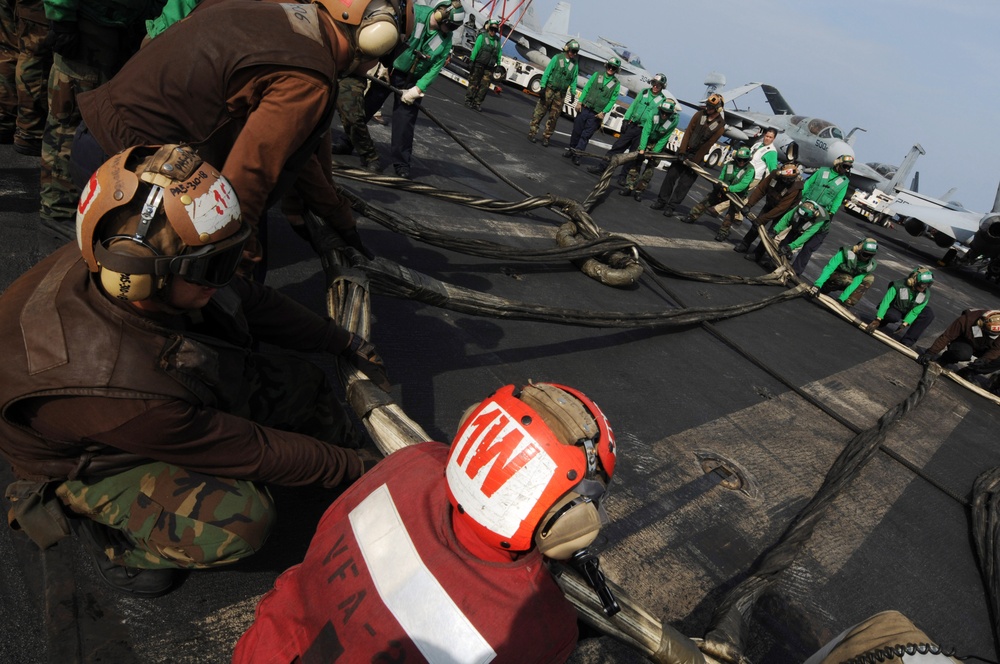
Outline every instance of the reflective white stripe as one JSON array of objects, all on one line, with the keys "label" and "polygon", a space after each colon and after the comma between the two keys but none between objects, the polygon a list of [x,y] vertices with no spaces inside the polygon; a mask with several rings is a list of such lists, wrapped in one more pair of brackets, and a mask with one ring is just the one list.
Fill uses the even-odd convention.
[{"label": "reflective white stripe", "polygon": [[485,664],[496,658],[496,653],[450,597],[421,559],[401,519],[387,486],[382,485],[351,511],[349,518],[355,538],[382,601],[430,663]]}]

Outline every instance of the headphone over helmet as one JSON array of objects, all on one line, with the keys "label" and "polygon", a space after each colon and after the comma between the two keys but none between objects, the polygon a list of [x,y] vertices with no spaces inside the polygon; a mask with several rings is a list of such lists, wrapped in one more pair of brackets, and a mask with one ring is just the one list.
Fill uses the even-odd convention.
[{"label": "headphone over helmet", "polygon": [[128,301],[144,300],[154,296],[165,286],[170,275],[176,275],[188,281],[211,287],[222,287],[232,278],[241,259],[243,247],[250,234],[250,227],[243,223],[239,203],[229,182],[188,147],[179,145],[133,147],[118,153],[94,172],[82,192],[77,212],[77,236],[82,255],[91,272],[99,273],[104,290],[113,297]]},{"label": "headphone over helmet", "polygon": [[752,155],[750,148],[746,146],[742,146],[735,152],[734,157],[735,160],[745,162],[750,160]]},{"label": "headphone over helmet", "polygon": [[779,177],[787,179],[793,179],[799,177],[801,170],[800,166],[796,163],[788,163],[776,169],[775,174]]},{"label": "headphone over helmet", "polygon": [[801,218],[809,220],[825,216],[825,212],[821,206],[811,200],[804,200],[799,206],[797,210],[797,215]]},{"label": "headphone over helmet", "polygon": [[465,415],[454,440],[446,469],[447,492],[455,511],[454,518],[463,520],[484,543],[503,552],[526,552],[536,544],[542,554],[554,559],[568,559],[594,541],[604,520],[602,500],[615,468],[616,448],[615,438],[603,413],[589,398],[571,387],[540,382],[519,390],[513,385],[504,386]]},{"label": "headphone over helmet", "polygon": [[567,52],[574,53],[578,53],[580,50],[580,45],[578,41],[573,38],[565,43],[563,50]]},{"label": "headphone over helmet", "polygon": [[666,74],[658,73],[651,78],[651,84],[659,84],[663,88],[665,88],[667,84],[667,79]]},{"label": "headphone over helmet", "polygon": [[667,98],[659,107],[659,112],[666,115],[673,115],[676,111],[676,100]]},{"label": "headphone over helmet", "polygon": [[705,103],[706,109],[712,111],[721,108],[724,104],[724,100],[722,96],[717,93],[712,93],[707,99]]},{"label": "headphone over helmet", "polygon": [[622,63],[620,58],[616,57],[610,57],[606,62],[606,68],[613,68],[616,72],[620,70]]},{"label": "headphone over helmet", "polygon": [[853,166],[855,160],[853,156],[849,154],[844,154],[839,156],[834,160],[833,165],[834,170],[840,171],[843,170],[850,170]]},{"label": "headphone over helmet", "polygon": [[391,53],[395,46],[408,38],[413,31],[414,21],[413,0],[313,0],[318,4],[325,8],[332,19],[338,23],[359,55],[375,58]]},{"label": "headphone over helmet", "polygon": [[877,252],[878,246],[877,240],[869,237],[862,240],[855,246],[854,250],[859,256],[867,260],[874,256]]},{"label": "headphone over helmet", "polygon": [[911,272],[907,279],[907,283],[911,288],[921,284],[925,285],[929,287],[934,283],[934,278],[932,270],[925,266],[919,266]]},{"label": "headphone over helmet", "polygon": [[984,313],[981,319],[981,326],[989,335],[994,336],[1000,335],[1000,310],[991,310]]},{"label": "headphone over helmet", "polygon": [[444,0],[435,4],[435,8],[430,17],[436,17],[440,29],[450,33],[456,30],[465,22],[465,10],[462,4],[461,0]]}]

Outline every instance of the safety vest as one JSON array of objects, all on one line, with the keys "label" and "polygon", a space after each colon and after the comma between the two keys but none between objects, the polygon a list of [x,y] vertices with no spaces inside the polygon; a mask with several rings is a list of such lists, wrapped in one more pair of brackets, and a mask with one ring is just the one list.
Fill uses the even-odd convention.
[{"label": "safety vest", "polygon": [[837,267],[837,271],[845,272],[851,276],[855,276],[859,274],[866,274],[875,270],[876,262],[874,258],[868,261],[862,262],[857,254],[850,248],[845,247],[841,249],[843,256],[842,263]]},{"label": "safety vest", "polygon": [[891,282],[891,287],[895,287],[896,291],[895,295],[890,306],[904,313],[908,312],[914,308],[929,301],[930,294],[929,290],[919,292],[911,288],[907,285],[905,280]]},{"label": "safety vest", "polygon": [[339,497],[321,519],[303,562],[284,572],[258,605],[255,622],[236,645],[232,663],[309,661],[326,662],[488,662],[492,664],[561,663],[575,647],[577,638],[576,614],[546,568],[537,549],[509,563],[486,562],[466,551],[452,530],[444,467],[450,450],[443,443],[427,442],[400,450],[386,458]]},{"label": "safety vest", "polygon": [[543,83],[544,87],[550,88],[564,93],[571,84],[575,84],[578,73],[578,65],[575,61],[571,61],[564,53],[560,53],[553,58],[547,71],[548,77]]},{"label": "safety vest", "polygon": [[751,163],[755,171],[755,177],[759,179],[763,178],[769,171],[768,165],[764,159],[765,155],[772,153],[776,153],[777,151],[773,144],[767,145],[759,143],[752,148]]},{"label": "safety vest", "polygon": [[614,76],[608,76],[606,73],[600,72],[595,74],[590,83],[586,97],[582,101],[582,105],[598,112],[602,112],[606,108],[619,84],[618,79]]},{"label": "safety vest", "polygon": [[657,114],[660,106],[667,99],[662,92],[654,95],[651,88],[647,88],[641,92],[630,106],[624,117],[624,120],[634,122],[638,124],[644,123],[649,116],[653,114]]},{"label": "safety vest", "polygon": [[803,192],[803,199],[812,200],[829,213],[833,206],[849,184],[849,180],[847,176],[836,174],[832,169],[824,168],[814,174],[808,189]]},{"label": "safety vest", "polygon": [[483,33],[478,38],[477,44],[479,48],[474,64],[487,65],[494,66],[497,62],[497,58],[500,48],[499,38],[491,36],[487,33]]},{"label": "safety vest", "polygon": [[[753,172],[752,164],[748,163],[741,168],[737,168],[737,165],[731,161],[724,166],[719,178],[723,184],[730,185],[743,182],[747,175]],[[747,178],[747,186],[753,178]]]},{"label": "safety vest", "polygon": [[[414,7],[416,27],[405,51],[397,57],[393,64],[395,70],[408,72],[418,79],[422,78],[431,71],[439,60],[443,60],[451,50],[452,42],[452,34],[430,29],[430,20],[434,8],[418,5]],[[425,85],[429,85],[431,81],[424,81]]]}]

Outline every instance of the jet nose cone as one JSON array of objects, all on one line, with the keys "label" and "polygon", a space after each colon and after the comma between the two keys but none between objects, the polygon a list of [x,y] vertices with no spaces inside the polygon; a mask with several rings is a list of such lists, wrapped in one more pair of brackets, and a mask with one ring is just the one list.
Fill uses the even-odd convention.
[{"label": "jet nose cone", "polygon": [[835,159],[843,155],[850,155],[851,157],[855,157],[855,153],[851,145],[850,145],[844,141],[837,141],[833,142],[830,146],[827,153],[829,163],[826,165],[832,167]]}]

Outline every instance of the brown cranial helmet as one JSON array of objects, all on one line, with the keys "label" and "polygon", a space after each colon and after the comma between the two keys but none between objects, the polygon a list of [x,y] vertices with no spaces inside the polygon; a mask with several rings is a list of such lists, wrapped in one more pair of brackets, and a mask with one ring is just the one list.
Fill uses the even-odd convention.
[{"label": "brown cranial helmet", "polygon": [[337,22],[347,34],[352,46],[356,49],[357,55],[375,58],[391,52],[395,46],[408,38],[412,32],[414,25],[413,0],[315,0],[317,4],[325,8],[333,20]]},{"label": "brown cranial helmet", "polygon": [[225,285],[234,274],[251,229],[242,220],[239,203],[229,182],[190,148],[180,145],[133,147],[118,153],[95,171],[82,192],[77,212],[77,236],[82,255],[91,272],[99,273],[102,285],[109,295],[130,302],[154,297],[167,283],[168,277],[175,275],[192,282],[212,287]]}]

